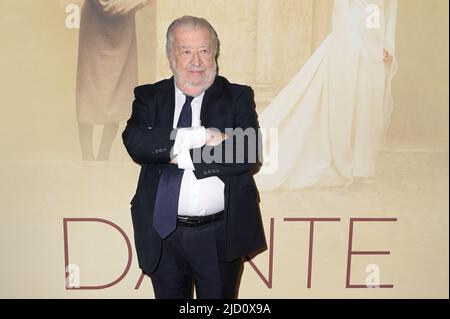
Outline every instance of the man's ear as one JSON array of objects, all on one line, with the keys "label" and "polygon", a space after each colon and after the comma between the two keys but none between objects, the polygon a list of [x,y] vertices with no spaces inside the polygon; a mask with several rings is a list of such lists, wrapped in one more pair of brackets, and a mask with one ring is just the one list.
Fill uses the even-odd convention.
[{"label": "man's ear", "polygon": [[168,60],[170,69],[174,72],[176,70],[173,70],[174,61],[173,54],[171,54],[168,52],[166,52],[166,56]]}]

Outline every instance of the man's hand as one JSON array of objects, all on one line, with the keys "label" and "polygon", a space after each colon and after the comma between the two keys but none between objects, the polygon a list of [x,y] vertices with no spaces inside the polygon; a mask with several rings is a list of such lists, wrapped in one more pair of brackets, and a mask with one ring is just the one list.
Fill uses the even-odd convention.
[{"label": "man's hand", "polygon": [[205,145],[210,146],[216,146],[218,145],[228,138],[228,136],[224,133],[222,133],[216,129],[206,128],[208,129],[205,129],[206,136],[205,139]]}]

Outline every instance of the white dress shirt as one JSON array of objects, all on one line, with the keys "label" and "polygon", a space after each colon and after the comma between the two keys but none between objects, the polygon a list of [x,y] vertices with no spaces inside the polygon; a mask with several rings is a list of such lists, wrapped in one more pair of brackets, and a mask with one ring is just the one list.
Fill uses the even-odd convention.
[{"label": "white dress shirt", "polygon": [[[177,159],[179,168],[184,170],[179,197],[178,210],[178,215],[191,216],[204,216],[217,213],[224,210],[224,183],[216,176],[209,177],[198,180],[193,173],[195,169],[190,156],[189,150],[193,148],[197,148],[205,145],[205,129],[200,122],[200,115],[204,92],[201,95],[194,98],[191,103],[192,113],[192,128],[183,128],[178,130],[174,145],[174,155]],[[185,102],[186,96],[175,86],[175,108],[173,124],[173,128],[177,127],[178,120],[183,106]]]}]

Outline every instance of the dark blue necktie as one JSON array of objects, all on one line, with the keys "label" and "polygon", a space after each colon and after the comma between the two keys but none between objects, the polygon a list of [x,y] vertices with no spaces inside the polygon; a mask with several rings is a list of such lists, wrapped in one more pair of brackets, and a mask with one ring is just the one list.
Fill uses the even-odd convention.
[{"label": "dark blue necktie", "polygon": [[[162,171],[159,182],[155,201],[153,223],[154,227],[162,239],[166,238],[169,235],[176,229],[176,223],[178,211],[178,205],[180,189],[184,170],[179,169],[177,165],[169,164]],[[191,127],[192,123],[192,116],[191,103],[194,97],[186,96],[186,100],[182,108],[176,128]]]}]

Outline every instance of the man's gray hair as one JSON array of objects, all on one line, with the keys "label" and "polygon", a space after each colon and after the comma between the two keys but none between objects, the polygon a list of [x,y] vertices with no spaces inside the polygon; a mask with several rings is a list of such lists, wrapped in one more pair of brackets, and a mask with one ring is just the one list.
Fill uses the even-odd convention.
[{"label": "man's gray hair", "polygon": [[206,28],[210,32],[211,40],[216,61],[220,53],[220,41],[218,37],[217,33],[210,23],[205,19],[192,16],[184,16],[177,19],[172,22],[169,26],[167,30],[166,37],[166,52],[168,56],[171,56],[173,48],[173,33],[176,28],[180,26],[190,26],[194,29],[198,27]]}]

